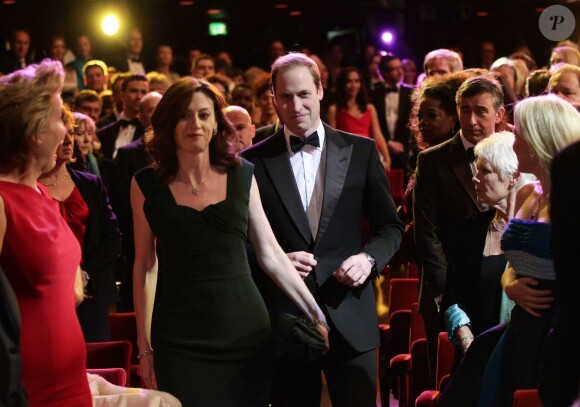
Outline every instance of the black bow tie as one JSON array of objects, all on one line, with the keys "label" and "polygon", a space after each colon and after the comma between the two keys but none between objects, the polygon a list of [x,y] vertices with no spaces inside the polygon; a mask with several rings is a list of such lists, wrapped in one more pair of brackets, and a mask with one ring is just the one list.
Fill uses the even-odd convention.
[{"label": "black bow tie", "polygon": [[139,119],[137,118],[135,118],[131,120],[125,119],[120,119],[119,122],[121,128],[124,128],[130,125],[132,125],[137,128],[142,127],[142,125]]},{"label": "black bow tie", "polygon": [[316,147],[320,147],[319,137],[316,131],[305,139],[294,135],[290,136],[290,144],[292,152],[295,153],[301,150],[304,146],[308,144]]},{"label": "black bow tie", "polygon": [[476,157],[474,153],[474,148],[472,147],[466,149],[466,153],[468,160],[470,163],[475,161],[476,159]]},{"label": "black bow tie", "polygon": [[129,58],[131,62],[136,63],[140,63],[141,61],[139,57],[131,57]]},{"label": "black bow tie", "polygon": [[385,89],[385,93],[387,94],[392,92],[393,93],[398,93],[398,88],[396,87],[386,87]]}]

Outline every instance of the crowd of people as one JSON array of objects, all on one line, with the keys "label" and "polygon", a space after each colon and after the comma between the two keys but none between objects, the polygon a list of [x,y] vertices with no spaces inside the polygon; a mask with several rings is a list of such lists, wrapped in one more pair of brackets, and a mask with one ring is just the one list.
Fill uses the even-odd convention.
[{"label": "crowd of people", "polygon": [[[176,66],[170,44],[159,44],[153,64],[146,61],[141,31],[132,29],[123,54],[95,60],[88,36],[78,37],[76,54],[71,55],[62,36],[53,37],[50,59],[34,63],[29,53],[30,33],[19,28],[0,62],[0,279],[2,309],[0,342],[8,357],[2,357],[0,404],[41,406],[92,405],[85,369],[85,342],[110,341],[109,308],[136,313],[141,380],[149,388],[170,392],[186,406],[319,406],[323,371],[333,406],[375,406],[377,390],[377,350],[380,340],[373,284],[391,260],[417,263],[421,273],[419,307],[425,323],[430,369],[434,381],[438,333],[446,330],[457,349],[454,370],[439,405],[511,406],[515,389],[539,388],[545,405],[569,405],[579,394],[580,348],[566,345],[567,357],[558,355],[559,343],[580,343],[580,323],[573,298],[580,286],[574,272],[577,215],[567,206],[578,194],[578,185],[566,183],[565,177],[578,178],[578,144],[580,137],[580,54],[575,43],[557,44],[543,69],[524,49],[496,59],[492,42],[482,42],[482,66],[465,68],[459,50],[437,49],[426,54],[421,75],[412,61],[367,46],[359,66],[344,66],[341,44],[333,43],[325,59],[304,50],[287,53],[282,41],[272,42],[270,72],[261,68],[237,69],[226,50],[212,55],[193,49],[186,67]],[[288,315],[301,317],[300,323],[323,344],[320,353],[306,362],[288,340]],[[408,189],[401,209],[395,206],[386,173],[393,169],[402,172]],[[563,366],[570,368],[571,378],[549,373]]]}]

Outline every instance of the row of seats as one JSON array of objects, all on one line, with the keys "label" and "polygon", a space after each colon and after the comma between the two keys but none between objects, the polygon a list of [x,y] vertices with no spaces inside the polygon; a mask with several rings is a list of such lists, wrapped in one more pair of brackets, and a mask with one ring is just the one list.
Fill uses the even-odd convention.
[{"label": "row of seats", "polygon": [[[422,317],[418,310],[418,303],[419,283],[418,278],[391,278],[389,286],[389,324],[380,324],[381,338],[381,346],[379,350],[379,373],[381,402],[383,407],[389,406],[390,391],[398,399],[399,407],[406,407],[410,406],[425,407],[436,405],[440,392],[450,377],[455,355],[454,345],[449,341],[447,332],[441,332],[438,337],[438,349],[435,378],[435,390],[430,389],[430,382],[426,340],[424,324]],[[513,407],[541,407],[537,389],[515,391]],[[409,274],[415,277],[417,269],[412,263],[408,268]]]}]

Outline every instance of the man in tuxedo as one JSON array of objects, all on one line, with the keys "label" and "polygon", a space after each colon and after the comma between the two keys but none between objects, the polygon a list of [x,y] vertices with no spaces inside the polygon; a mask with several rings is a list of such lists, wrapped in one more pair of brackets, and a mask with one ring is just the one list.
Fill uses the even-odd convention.
[{"label": "man in tuxedo", "polygon": [[125,46],[118,54],[117,58],[112,60],[112,65],[116,68],[118,72],[127,72],[131,74],[144,74],[151,70],[148,58],[143,56],[143,39],[142,32],[137,28],[132,28],[128,33]]},{"label": "man in tuxedo", "polygon": [[77,94],[73,102],[72,109],[75,112],[79,112],[84,114],[90,117],[96,124],[99,119],[102,106],[102,102],[98,95],[95,91],[91,90],[83,90]]},{"label": "man in tuxedo", "polygon": [[387,142],[392,161],[392,168],[399,168],[406,170],[408,158],[411,133],[408,127],[409,117],[412,105],[410,99],[412,92],[412,87],[402,82],[404,72],[400,58],[393,54],[389,53],[381,57],[379,64],[379,70],[384,80],[384,86],[378,86],[372,92],[371,96],[378,115],[381,130]]},{"label": "man in tuxedo", "polygon": [[26,67],[33,62],[31,56],[30,47],[31,41],[29,32],[25,29],[19,28],[12,31],[10,41],[11,49],[2,56],[2,60],[0,63],[0,73],[5,75]]},{"label": "man in tuxedo", "polygon": [[240,150],[244,150],[252,145],[252,141],[256,133],[256,128],[252,121],[251,117],[248,111],[242,107],[234,105],[230,105],[224,109],[224,113],[227,118],[232,124],[238,135],[238,143],[240,147]]},{"label": "man in tuxedo", "polygon": [[[130,202],[130,184],[135,173],[151,163],[151,158],[146,149],[143,135],[134,141],[118,149],[114,162],[117,174],[117,197],[113,208],[118,219],[123,238],[122,254],[119,265],[122,283],[120,289],[121,302],[120,307],[122,311],[133,311],[133,294],[132,271],[135,254],[132,210]],[[139,106],[138,118],[146,130],[151,124],[151,117],[157,104],[161,99],[162,95],[157,92],[150,92],[141,99]]]},{"label": "man in tuxedo", "polygon": [[498,82],[488,77],[479,76],[469,79],[463,83],[456,95],[457,108],[461,129],[454,137],[447,141],[422,152],[418,155],[413,204],[415,226],[414,231],[418,257],[422,268],[419,310],[422,314],[426,329],[431,375],[434,379],[438,332],[445,330],[439,313],[439,307],[446,280],[447,258],[453,247],[455,233],[460,221],[483,209],[476,199],[475,189],[472,179],[476,172],[473,148],[476,144],[496,131],[497,126],[501,124],[504,113],[502,90]]},{"label": "man in tuxedo", "polygon": [[[243,156],[255,165],[254,174],[260,190],[263,206],[276,237],[324,311],[330,326],[330,351],[312,363],[300,364],[289,350],[279,332],[279,320],[285,313],[298,314],[297,307],[269,280],[261,288],[272,319],[276,357],[272,401],[275,406],[319,406],[321,393],[321,370],[324,371],[333,405],[348,406],[375,406],[376,392],[376,349],[379,344],[378,322],[371,279],[377,275],[399,247],[403,228],[397,216],[387,180],[373,141],[338,131],[320,121],[320,102],[323,96],[319,70],[315,62],[302,53],[291,53],[277,59],[272,68],[272,90],[277,110],[285,125],[271,137],[243,152]],[[366,215],[372,232],[368,242],[362,242],[362,222]]]},{"label": "man in tuxedo", "polygon": [[126,77],[123,82],[122,86],[121,97],[123,104],[123,110],[119,119],[115,122],[100,129],[97,133],[98,138],[101,142],[101,151],[104,158],[110,159],[114,159],[119,148],[132,142],[143,136],[145,129],[138,117],[141,99],[147,94],[149,89],[147,77],[142,74],[134,74]]},{"label": "man in tuxedo", "polygon": [[107,89],[108,71],[107,65],[103,61],[99,60],[91,60],[84,64],[82,69],[85,88],[91,90],[95,91],[99,96]]}]

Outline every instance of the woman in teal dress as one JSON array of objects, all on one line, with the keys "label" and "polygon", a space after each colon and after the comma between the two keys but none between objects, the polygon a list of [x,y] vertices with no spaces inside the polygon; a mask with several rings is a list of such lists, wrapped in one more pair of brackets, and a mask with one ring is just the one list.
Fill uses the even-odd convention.
[{"label": "woman in teal dress", "polygon": [[580,113],[570,104],[553,95],[526,98],[515,106],[515,138],[514,149],[518,157],[520,172],[534,174],[539,181],[522,187],[517,193],[515,217],[510,220],[502,238],[502,248],[509,263],[502,277],[502,285],[508,297],[516,302],[510,321],[493,353],[487,368],[478,406],[512,406],[514,390],[537,388],[542,349],[552,322],[557,299],[554,295],[555,275],[550,249],[550,171],[552,159],[556,153],[575,141],[580,140]]},{"label": "woman in teal dress", "polygon": [[238,157],[236,135],[223,115],[224,99],[213,86],[201,80],[182,78],[171,85],[161,100],[152,117],[153,136],[148,146],[155,163],[136,174],[131,187],[131,199],[134,217],[136,256],[134,267],[134,292],[142,378],[148,386],[172,393],[186,406],[267,406],[272,370],[270,326],[267,310],[251,276],[245,252],[247,234],[255,247],[260,265],[297,305],[329,344],[325,317],[288,258],[277,243],[262,208],[252,166]]}]

